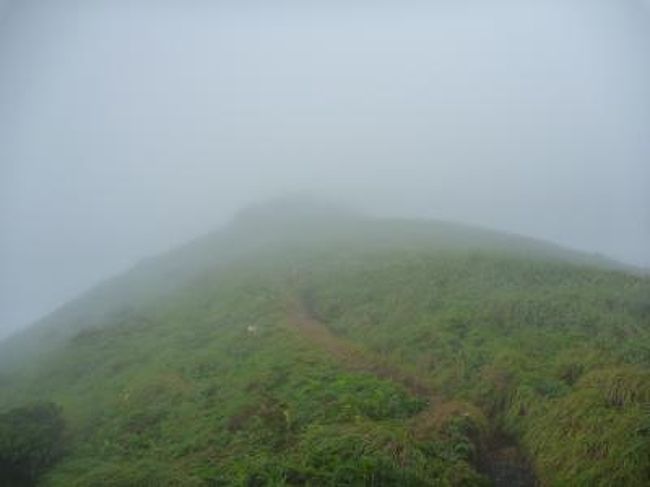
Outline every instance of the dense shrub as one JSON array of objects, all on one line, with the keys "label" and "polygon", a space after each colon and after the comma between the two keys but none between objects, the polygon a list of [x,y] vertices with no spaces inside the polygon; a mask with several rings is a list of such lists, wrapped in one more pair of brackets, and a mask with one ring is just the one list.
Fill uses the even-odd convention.
[{"label": "dense shrub", "polygon": [[13,409],[0,415],[0,483],[4,485],[32,485],[44,471],[60,458],[62,451],[62,437],[64,426],[60,408],[55,404],[47,402],[33,404]]}]

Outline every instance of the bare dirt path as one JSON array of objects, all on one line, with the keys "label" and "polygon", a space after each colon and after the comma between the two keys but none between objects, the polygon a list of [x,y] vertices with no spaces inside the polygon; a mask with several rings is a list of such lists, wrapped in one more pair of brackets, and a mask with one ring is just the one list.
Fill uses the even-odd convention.
[{"label": "bare dirt path", "polygon": [[424,399],[430,403],[438,401],[432,386],[420,377],[402,368],[390,363],[384,359],[344,338],[337,336],[324,324],[311,315],[303,304],[297,300],[293,300],[288,305],[288,324],[300,334],[306,338],[312,343],[336,358],[343,367],[350,370],[368,372],[378,377],[401,385],[415,396]]},{"label": "bare dirt path", "polygon": [[[333,357],[347,370],[368,372],[379,378],[400,384],[413,395],[427,401],[428,407],[413,418],[416,428],[421,418],[425,422],[444,402],[427,380],[386,360],[348,340],[333,333],[326,325],[313,316],[303,302],[295,298],[288,301],[288,325],[312,344],[325,351]],[[495,487],[533,487],[539,484],[527,461],[515,443],[511,441],[504,441],[500,432],[495,431],[481,449],[478,467],[492,482]]]}]

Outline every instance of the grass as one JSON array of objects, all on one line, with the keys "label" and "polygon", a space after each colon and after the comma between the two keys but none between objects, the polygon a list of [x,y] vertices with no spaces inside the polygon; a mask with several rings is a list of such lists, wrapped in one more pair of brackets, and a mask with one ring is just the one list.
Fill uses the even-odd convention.
[{"label": "grass", "polygon": [[[421,223],[385,222],[345,224],[333,231],[331,221],[320,231],[297,239],[295,228],[282,226],[282,238],[263,237],[263,244],[223,260],[194,258],[203,264],[164,285],[156,268],[176,268],[180,256],[208,254],[209,242],[225,256],[224,245],[237,239],[221,235],[150,263],[123,279],[140,292],[129,294],[115,288],[130,289],[126,284],[107,285],[67,307],[38,328],[4,346],[25,350],[22,361],[14,355],[1,377],[0,411],[42,400],[59,404],[65,421],[65,455],[39,481],[43,485],[490,485],[484,463],[511,448],[527,460],[542,485],[647,485],[650,468],[650,279],[548,248],[542,252],[538,243],[527,248],[491,234],[478,244],[471,243],[480,230],[420,230]],[[299,304],[317,331],[306,331],[296,324],[291,305]],[[439,245],[437,234],[464,245]]]}]

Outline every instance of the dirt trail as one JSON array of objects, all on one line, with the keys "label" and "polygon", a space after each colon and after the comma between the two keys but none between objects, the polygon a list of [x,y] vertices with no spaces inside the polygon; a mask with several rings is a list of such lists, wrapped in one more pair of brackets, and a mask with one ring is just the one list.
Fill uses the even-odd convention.
[{"label": "dirt trail", "polygon": [[[368,372],[378,377],[401,385],[413,395],[427,401],[428,407],[418,415],[424,419],[444,403],[443,399],[435,393],[432,385],[422,378],[399,367],[346,339],[335,334],[312,314],[304,303],[297,299],[290,299],[288,303],[288,325],[311,343],[336,358],[343,367],[349,370]],[[534,487],[538,484],[533,473],[521,452],[511,439],[505,440],[501,433],[497,431],[492,436],[479,454],[478,467],[492,482],[495,487]],[[420,420],[415,417],[415,425]]]},{"label": "dirt trail", "polygon": [[350,341],[336,335],[325,325],[312,316],[303,304],[297,301],[289,302],[288,324],[311,342],[335,357],[343,367],[350,370],[368,372],[378,377],[401,385],[413,395],[423,399],[430,403],[437,402],[438,398],[434,394],[432,386],[421,378],[403,369],[392,364],[373,353],[358,346]]}]

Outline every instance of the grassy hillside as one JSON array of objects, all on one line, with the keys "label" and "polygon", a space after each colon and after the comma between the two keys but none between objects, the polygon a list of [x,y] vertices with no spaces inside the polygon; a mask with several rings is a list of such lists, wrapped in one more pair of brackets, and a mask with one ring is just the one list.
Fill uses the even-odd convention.
[{"label": "grassy hillside", "polygon": [[[32,329],[0,345],[0,467],[14,483],[62,486],[109,485],[490,485],[647,485],[650,475],[650,279],[624,272],[611,263],[532,240],[447,223],[374,220],[327,210],[287,211],[283,208],[257,208],[242,215],[230,227],[142,265],[73,302]],[[63,425],[57,443],[63,446],[41,470],[26,473],[16,454],[34,448],[15,432],[17,411],[42,403],[55,403]]]}]

